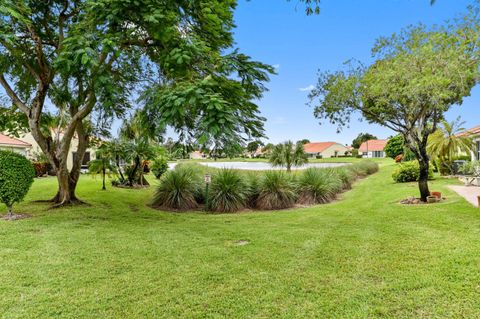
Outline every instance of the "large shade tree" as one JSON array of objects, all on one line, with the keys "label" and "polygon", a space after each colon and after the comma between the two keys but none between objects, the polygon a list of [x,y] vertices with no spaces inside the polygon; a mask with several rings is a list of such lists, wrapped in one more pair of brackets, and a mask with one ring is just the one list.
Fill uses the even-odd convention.
[{"label": "large shade tree", "polygon": [[353,116],[361,115],[369,122],[382,125],[402,135],[406,145],[414,154],[420,165],[419,187],[421,198],[424,202],[430,194],[428,186],[429,159],[427,148],[429,136],[437,130],[437,125],[443,118],[444,113],[454,104],[461,104],[464,97],[469,95],[472,88],[477,82],[478,74],[478,60],[475,52],[477,35],[469,26],[463,26],[428,30],[422,26],[408,28],[393,36],[379,39],[373,50],[375,62],[368,67],[353,67],[349,70],[320,74],[316,89],[311,92],[310,97],[315,116],[320,119],[327,119],[341,127],[347,124]]},{"label": "large shade tree", "polygon": [[356,149],[360,148],[361,144],[366,141],[378,139],[375,135],[368,133],[359,133],[359,134],[352,142],[351,146],[355,149]]},{"label": "large shade tree", "polygon": [[[52,0],[44,1],[22,0],[5,0],[0,3],[0,84],[12,103],[11,114],[23,113],[27,118],[28,128],[57,173],[58,191],[53,201],[57,206],[78,202],[75,191],[79,176],[81,162],[95,128],[108,126],[111,119],[122,116],[130,109],[134,108],[133,98],[145,91],[144,100],[153,101],[149,111],[161,115],[151,119],[160,122],[159,127],[172,124],[179,130],[185,131],[192,127],[196,128],[195,133],[202,143],[217,138],[235,137],[238,132],[248,135],[262,135],[263,118],[259,117],[257,106],[249,101],[253,98],[258,98],[264,90],[262,83],[267,80],[271,67],[255,62],[233,48],[233,12],[236,5],[236,0],[168,0],[164,1],[146,0]],[[57,141],[40,129],[43,118],[49,111],[69,115]],[[67,168],[68,153],[74,151],[78,154],[71,170]],[[78,139],[78,149],[70,149],[74,136]]]}]

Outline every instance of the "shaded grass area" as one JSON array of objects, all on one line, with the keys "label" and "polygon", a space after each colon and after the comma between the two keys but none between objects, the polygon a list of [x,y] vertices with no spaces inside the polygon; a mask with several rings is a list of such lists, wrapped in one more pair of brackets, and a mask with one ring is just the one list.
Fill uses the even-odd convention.
[{"label": "shaded grass area", "polygon": [[416,183],[393,184],[391,177],[393,165],[384,164],[378,173],[356,183],[351,191],[342,194],[342,199],[333,203],[295,210],[221,215],[210,215],[199,213],[164,213],[147,208],[153,189],[143,190],[111,189],[105,192],[100,191],[101,181],[82,176],[77,194],[92,205],[48,211],[46,205],[30,202],[54,196],[56,179],[36,179],[27,201],[16,207],[19,212],[32,214],[33,218],[12,222],[0,221],[0,318],[272,318],[330,317],[347,318],[385,318],[480,317],[479,299],[480,295],[480,212],[445,187],[454,181],[439,179],[431,182],[432,190],[441,190],[449,199],[441,204],[415,206],[398,204],[398,200],[418,194]]}]

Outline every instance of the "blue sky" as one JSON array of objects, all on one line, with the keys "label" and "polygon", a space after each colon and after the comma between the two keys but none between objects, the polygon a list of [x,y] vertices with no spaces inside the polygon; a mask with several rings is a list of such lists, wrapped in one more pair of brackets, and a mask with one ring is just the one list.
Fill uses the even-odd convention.
[{"label": "blue sky", "polygon": [[[304,90],[315,83],[318,70],[335,70],[342,67],[342,63],[349,59],[354,58],[367,63],[372,61],[370,51],[377,37],[384,35],[388,36],[406,26],[420,22],[427,25],[440,24],[461,14],[472,1],[462,0],[438,0],[434,6],[430,6],[428,0],[322,0],[321,14],[317,16],[305,16],[302,6],[295,0],[290,2],[279,0],[239,0],[239,5],[235,14],[237,27],[235,34],[237,45],[242,51],[255,59],[278,67],[278,75],[272,77],[271,82],[267,84],[269,90],[258,104],[263,115],[267,118],[266,133],[270,141],[276,143],[290,139],[294,141],[305,138],[315,141],[336,141],[349,144],[360,132],[370,132],[381,138],[389,137],[393,132],[380,126],[354,120],[349,127],[337,135],[336,127],[324,122],[321,126],[313,116],[313,110],[306,105],[308,92]],[[452,120],[460,115],[465,122],[466,128],[480,125],[480,90],[477,86],[461,106],[455,106],[447,115],[447,119]]]}]

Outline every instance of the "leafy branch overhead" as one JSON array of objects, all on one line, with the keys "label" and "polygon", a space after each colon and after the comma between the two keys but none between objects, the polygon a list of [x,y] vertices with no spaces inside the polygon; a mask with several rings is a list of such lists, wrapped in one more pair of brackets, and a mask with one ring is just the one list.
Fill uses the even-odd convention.
[{"label": "leafy branch overhead", "polygon": [[[205,142],[227,141],[263,135],[263,118],[259,115],[258,106],[251,101],[260,98],[265,89],[264,84],[273,69],[269,66],[252,60],[234,47],[233,34],[234,23],[233,18],[236,1],[202,0],[170,0],[161,2],[149,0],[84,0],[20,1],[4,0],[0,4],[0,82],[13,105],[11,111],[24,113],[29,130],[59,175],[59,191],[53,202],[63,204],[74,202],[81,161],[92,134],[105,132],[114,118],[122,118],[138,108],[137,97],[147,106],[146,112],[154,134],[162,133],[168,125],[180,132],[194,130],[193,138]],[[58,144],[39,127],[49,112],[67,115]],[[77,151],[78,158],[72,170],[68,171],[66,164],[69,151]],[[73,136],[79,137],[78,150],[70,149]],[[9,112],[11,119],[18,114]]]}]

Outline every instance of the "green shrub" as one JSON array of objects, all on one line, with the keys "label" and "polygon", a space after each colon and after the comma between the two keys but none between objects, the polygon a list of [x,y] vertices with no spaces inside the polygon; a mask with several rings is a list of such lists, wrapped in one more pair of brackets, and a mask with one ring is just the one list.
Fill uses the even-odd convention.
[{"label": "green shrub", "polygon": [[306,205],[326,203],[334,199],[338,193],[342,191],[343,183],[339,175],[334,169],[313,168],[309,168],[304,170],[300,176],[298,182],[298,187],[299,195],[298,202]]},{"label": "green shrub", "polygon": [[231,169],[220,169],[213,174],[209,194],[209,209],[218,212],[234,212],[245,208],[247,199],[249,194],[249,188],[245,180],[240,174],[239,172]]},{"label": "green shrub", "polygon": [[337,168],[331,169],[337,174],[340,179],[342,183],[342,189],[351,189],[352,185],[356,178],[353,172],[347,168],[343,167],[339,167]]},{"label": "green shrub", "polygon": [[459,173],[463,174],[464,175],[471,175],[476,177],[480,177],[480,161],[471,161],[464,163],[459,169]]},{"label": "green shrub", "polygon": [[366,176],[374,173],[378,171],[379,167],[378,168],[378,164],[373,161],[369,160],[363,160],[359,162],[348,166],[347,165],[347,169],[351,171],[354,174],[355,178],[365,177]]},{"label": "green shrub", "polygon": [[150,165],[150,169],[156,178],[159,179],[168,169],[169,168],[167,158],[165,157],[159,157],[153,161]]},{"label": "green shrub", "polygon": [[32,165],[34,168],[36,177],[41,177],[47,175],[49,163],[45,162],[33,162]]},{"label": "green shrub", "polygon": [[[401,183],[418,181],[420,173],[419,165],[418,161],[410,161],[408,162],[404,162],[398,165],[398,166],[394,171],[392,175],[393,180],[398,183]],[[433,170],[432,165],[430,165],[429,172],[429,179],[433,179]]]},{"label": "green shrub", "polygon": [[294,206],[296,200],[295,185],[290,173],[289,175],[281,171],[273,171],[266,171],[261,179],[259,183],[259,193],[256,202],[256,206],[261,209],[266,210],[282,209]]},{"label": "green shrub", "polygon": [[394,159],[399,155],[404,153],[404,139],[402,135],[397,135],[397,136],[390,138],[387,143],[384,149],[386,156],[391,158]]},{"label": "green shrub", "polygon": [[10,217],[13,213],[12,209],[13,204],[22,201],[28,192],[33,182],[35,175],[35,170],[31,163],[22,155],[9,151],[0,151],[0,201],[6,205],[8,209],[8,214]]},{"label": "green shrub", "polygon": [[169,171],[163,175],[156,190],[153,201],[153,206],[163,208],[185,210],[194,209],[198,207],[198,203],[197,199],[200,197],[199,193],[201,193],[201,175],[199,175],[197,170],[188,166],[179,166],[173,170]]}]

